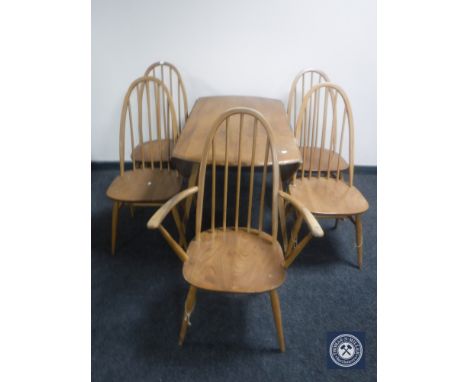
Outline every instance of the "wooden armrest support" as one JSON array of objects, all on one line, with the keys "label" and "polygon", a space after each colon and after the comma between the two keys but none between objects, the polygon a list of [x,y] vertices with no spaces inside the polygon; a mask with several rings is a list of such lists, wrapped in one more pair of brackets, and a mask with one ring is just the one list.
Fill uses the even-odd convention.
[{"label": "wooden armrest support", "polygon": [[188,260],[188,256],[186,252],[184,250],[171,236],[168,232],[163,226],[164,225],[159,225],[159,229],[163,236],[179,258],[183,262],[187,261]]},{"label": "wooden armrest support", "polygon": [[308,226],[311,232],[314,237],[323,237],[324,233],[319,223],[308,209],[301,203],[290,195],[283,191],[279,191],[279,194],[284,200],[289,202],[299,212],[300,212],[304,220]]},{"label": "wooden armrest support", "polygon": [[155,213],[150,219],[147,224],[147,228],[151,229],[155,229],[159,228],[162,222],[165,218],[177,204],[183,200],[187,197],[198,192],[198,187],[195,186],[182,191],[174,196],[158,209]]}]

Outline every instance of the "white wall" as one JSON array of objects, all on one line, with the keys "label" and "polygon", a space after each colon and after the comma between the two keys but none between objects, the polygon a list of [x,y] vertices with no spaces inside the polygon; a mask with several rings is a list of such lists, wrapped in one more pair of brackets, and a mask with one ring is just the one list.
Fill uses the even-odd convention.
[{"label": "white wall", "polygon": [[355,118],[356,164],[376,166],[376,0],[370,0],[170,0],[92,0],[92,160],[101,161],[118,160],[118,134],[121,103],[127,88],[131,81],[141,75],[149,64],[160,59],[174,63],[180,70],[187,88],[190,109],[199,96],[229,94],[255,95],[281,99],[286,104],[290,84],[297,72],[304,68],[312,67],[324,70],[332,80],[342,86],[349,95]]}]

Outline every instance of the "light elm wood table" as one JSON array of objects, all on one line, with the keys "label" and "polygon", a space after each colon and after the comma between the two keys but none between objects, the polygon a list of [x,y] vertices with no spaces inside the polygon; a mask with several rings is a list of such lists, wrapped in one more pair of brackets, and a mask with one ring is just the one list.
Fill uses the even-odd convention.
[{"label": "light elm wood table", "polygon": [[[246,107],[254,109],[260,112],[270,124],[274,133],[274,137],[278,150],[277,154],[280,167],[281,176],[282,180],[288,180],[299,167],[302,161],[301,154],[297,146],[296,140],[290,127],[283,103],[279,100],[267,98],[246,96],[215,96],[198,98],[190,114],[186,124],[174,148],[172,159],[179,172],[185,177],[191,177],[189,183],[195,183],[197,165],[200,163],[206,138],[217,118],[226,110],[233,107]],[[260,128],[257,143],[255,163],[263,167],[266,138],[264,131]],[[244,161],[241,156],[241,162],[250,165],[252,138],[248,133],[253,131],[252,127],[244,126],[245,148],[243,143],[243,151],[248,157]],[[216,159],[219,164],[224,158],[224,134],[217,134],[216,139],[220,142],[214,146],[219,148],[216,152]],[[238,135],[233,131],[229,136],[229,141],[234,147],[238,146]],[[237,165],[237,159],[232,158],[233,165]],[[228,154],[236,155],[235,150],[231,150]]]}]

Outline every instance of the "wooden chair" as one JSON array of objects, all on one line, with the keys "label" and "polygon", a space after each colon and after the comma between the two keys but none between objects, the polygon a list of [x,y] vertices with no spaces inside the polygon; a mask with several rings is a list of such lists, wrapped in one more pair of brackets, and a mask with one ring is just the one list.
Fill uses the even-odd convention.
[{"label": "wooden chair", "polygon": [[[179,71],[173,64],[163,61],[152,63],[145,71],[144,76],[149,76],[157,78],[168,88],[174,107],[177,112],[177,128],[179,136],[188,116],[187,96],[183,81]],[[168,152],[167,146],[171,143],[164,139],[156,140],[143,141],[144,152],[148,153],[152,152],[153,157],[159,158],[162,152],[163,160],[167,162],[170,158],[166,157]],[[169,102],[164,92],[162,95],[161,105],[165,105],[161,109],[163,119],[166,120],[170,117]],[[132,152],[132,158],[134,157],[138,167],[142,162],[140,143]]]},{"label": "wooden chair", "polygon": [[[318,218],[333,218],[337,219],[349,218],[356,226],[356,242],[358,253],[358,267],[362,267],[362,229],[361,216],[369,207],[368,203],[364,197],[357,188],[353,186],[354,174],[354,125],[352,112],[348,97],[340,87],[331,83],[323,83],[313,86],[304,98],[299,113],[296,125],[296,130],[299,144],[303,149],[303,159],[304,163],[311,158],[318,158],[317,166],[302,166],[299,176],[295,175],[292,183],[289,187],[290,194],[304,205]],[[347,153],[349,167],[344,171],[337,161],[333,161],[332,157],[335,149],[340,158]],[[325,100],[320,108],[314,106],[314,101],[320,97]],[[297,230],[296,226],[291,235],[294,241]],[[343,179],[346,172],[349,179]],[[328,110],[328,103],[331,110]]]},{"label": "wooden chair", "polygon": [[[107,196],[114,201],[112,216],[112,254],[115,254],[119,209],[124,204],[144,207],[161,205],[181,190],[182,177],[172,168],[169,160],[178,135],[177,119],[169,90],[161,81],[153,77],[141,77],[134,81],[130,86],[125,96],[121,112],[119,153],[120,163],[120,175],[114,179],[107,191]],[[125,171],[125,158],[128,151],[135,152],[137,142],[138,152],[142,160],[141,166],[137,166],[137,160],[135,156],[132,157],[132,169]],[[185,242],[183,231],[178,212],[174,210],[173,215],[179,230],[181,244]],[[146,140],[153,141],[158,147],[158,151],[149,150],[142,143]],[[162,113],[167,103],[169,118]]]},{"label": "wooden chair", "polygon": [[[279,297],[276,290],[284,282],[286,269],[291,265],[298,253],[287,253],[285,258],[281,247],[277,240],[278,222],[278,197],[283,198],[295,206],[298,212],[303,218],[314,236],[323,236],[323,231],[311,213],[291,196],[279,190],[279,169],[275,144],[270,126],[261,114],[250,108],[231,108],[222,114],[214,124],[207,138],[199,171],[198,186],[190,188],[175,196],[156,212],[148,223],[148,228],[159,230],[183,263],[183,276],[190,285],[178,343],[183,344],[190,317],[194,308],[197,289],[231,293],[256,293],[269,292],[281,350],[285,351],[285,346],[281,320]],[[165,217],[185,198],[197,193],[195,238],[190,243],[186,251],[172,238],[162,224]],[[211,214],[204,216],[210,228],[202,231],[202,222],[204,215],[205,182],[207,165],[212,167],[211,200],[206,202],[211,208]],[[265,142],[264,163],[260,169],[262,173],[262,185],[254,182],[256,148],[261,139]],[[265,205],[266,201],[267,177],[272,172],[271,201],[271,229],[267,228],[268,223]],[[216,165],[224,175],[220,179],[223,183],[221,198],[216,199]],[[249,174],[248,180],[244,180],[242,195],[248,196],[248,203],[241,203],[241,170],[243,166]],[[241,162],[241,150],[249,153],[249,160]],[[234,171],[229,172],[229,166],[235,166]],[[253,200],[259,198],[259,202],[256,207]],[[233,179],[230,188],[229,173]],[[216,214],[217,204],[221,207]],[[220,149],[220,145],[224,145],[224,151]],[[267,165],[270,157],[272,165]],[[216,151],[224,153],[219,155]]]},{"label": "wooden chair", "polygon": [[[296,127],[298,114],[304,98],[308,91],[315,85],[330,81],[329,77],[323,71],[312,69],[305,69],[296,76],[292,83],[289,95],[288,107],[287,110],[288,118],[297,138],[297,132]],[[311,158],[308,157],[309,151],[304,149],[303,147],[299,147],[304,159],[304,161],[299,170],[301,170],[304,166],[305,171],[309,171],[311,167],[313,171],[317,171],[319,159],[318,156],[318,150],[314,150],[314,156]],[[334,151],[330,157],[332,162],[331,166],[334,170],[339,163],[340,170],[342,171],[348,168],[348,163]],[[314,100],[314,104],[309,104],[309,109],[317,109],[321,107],[321,100],[319,96]],[[325,150],[322,160],[328,161],[329,153]],[[317,123],[315,120],[307,123]],[[308,101],[312,103],[312,98]],[[308,115],[309,120],[312,115]],[[306,122],[304,119],[303,124]]]}]

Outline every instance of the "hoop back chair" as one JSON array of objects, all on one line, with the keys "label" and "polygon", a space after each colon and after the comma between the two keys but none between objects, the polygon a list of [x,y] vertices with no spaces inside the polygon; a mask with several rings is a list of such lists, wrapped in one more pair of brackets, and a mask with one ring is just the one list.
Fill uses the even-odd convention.
[{"label": "hoop back chair", "polygon": [[[349,218],[355,225],[359,269],[362,265],[362,229],[361,216],[369,207],[368,203],[364,197],[354,185],[354,124],[351,106],[346,93],[337,85],[330,83],[324,83],[313,86],[304,98],[299,113],[296,125],[296,134],[299,143],[303,149],[303,161],[318,158],[316,170],[311,166],[303,166],[299,174],[295,175],[289,187],[290,194],[305,205],[314,215],[320,218]],[[333,161],[332,157],[336,150],[339,157],[346,156],[350,166],[342,171],[339,161]],[[321,97],[325,100],[319,107],[315,107],[315,100]],[[296,240],[296,226],[291,234]],[[343,175],[347,174],[347,181]]]},{"label": "hoop back chair", "polygon": [[[287,112],[289,121],[298,139],[296,126],[299,113],[304,97],[307,93],[314,85],[321,84],[325,82],[330,82],[328,75],[322,71],[313,69],[305,69],[298,74],[293,81],[290,90]],[[299,146],[304,158],[304,161],[299,170],[300,170],[304,167],[306,171],[310,169],[317,171],[319,159],[317,155],[318,151],[314,151],[315,156],[308,158],[309,153],[303,146]],[[332,168],[336,168],[335,162],[339,163],[340,170],[344,170],[348,167],[348,163],[343,158],[333,151],[330,158],[333,162]],[[328,100],[323,100],[319,97],[313,98],[315,99],[310,98],[309,101],[310,102],[309,109],[319,109],[322,102],[328,102]],[[310,119],[312,114],[310,114],[305,118],[303,120],[303,126],[305,122],[318,124],[317,120],[307,121],[307,119]],[[329,159],[328,151],[325,151],[322,162]],[[304,126],[301,127],[304,131]]]},{"label": "hoop back chair", "polygon": [[[251,108],[232,108],[223,113],[216,121],[207,137],[199,170],[198,186],[190,188],[175,196],[156,212],[147,224],[149,229],[159,229],[171,247],[183,262],[183,276],[190,286],[185,305],[185,310],[179,337],[179,345],[183,344],[190,317],[195,305],[197,289],[202,289],[210,291],[234,293],[256,293],[269,292],[281,351],[285,350],[279,299],[276,289],[284,282],[286,268],[290,266],[297,254],[285,258],[281,247],[277,239],[278,227],[278,197],[284,198],[296,207],[314,236],[322,236],[323,230],[309,211],[288,194],[279,190],[279,168],[275,144],[270,126],[261,114]],[[165,217],[173,208],[185,198],[197,193],[195,238],[191,241],[186,251],[173,239],[162,224]],[[266,140],[265,151],[262,155],[265,163],[261,169],[261,183],[255,182],[255,171],[254,166],[257,143],[262,139]],[[271,227],[267,218],[268,212],[265,207],[268,200],[267,187],[271,189]],[[206,194],[206,171],[207,167],[211,167],[211,194]],[[223,174],[219,180],[224,185],[217,188],[216,175],[216,166]],[[241,150],[251,154],[249,161],[241,160]],[[248,180],[241,176],[242,167],[248,172]],[[204,219],[209,228],[204,231],[201,227]],[[271,186],[267,186],[268,174],[271,174]],[[203,207],[206,198],[210,213]],[[220,150],[218,144],[224,146],[224,151]],[[216,198],[219,191],[223,198]],[[253,189],[260,189],[257,194]],[[259,199],[258,203],[253,199]]]},{"label": "hoop back chair", "polygon": [[[188,106],[185,86],[179,71],[173,64],[163,61],[159,61],[150,65],[145,71],[144,76],[154,77],[160,80],[168,89],[177,117],[177,128],[179,136],[188,116]],[[151,140],[143,142],[142,146],[146,152],[152,152],[154,157],[159,157],[161,149],[163,158],[166,162],[170,159],[167,155],[167,145],[171,143],[164,139],[160,140]],[[169,99],[163,91],[162,95],[161,106],[162,119],[167,123],[171,116],[170,105]],[[133,157],[139,166],[143,159],[141,156],[140,144],[131,152]]]},{"label": "hoop back chair", "polygon": [[[133,206],[159,206],[181,190],[182,179],[177,172],[171,168],[170,161],[172,151],[178,136],[178,131],[176,114],[168,88],[159,80],[153,77],[141,77],[131,83],[126,93],[121,111],[119,143],[120,175],[115,178],[107,190],[107,196],[114,201],[112,217],[112,254],[115,254],[119,209],[124,203]],[[136,149],[142,159],[141,165],[137,165],[137,161],[134,155],[130,157],[132,162],[130,171],[125,169],[125,157]],[[158,149],[157,155],[153,150],[145,150],[143,142],[148,139],[154,142]],[[178,212],[174,210],[173,215],[179,229],[181,243],[185,240],[183,236]],[[169,117],[165,118],[162,112],[167,102]]]}]

